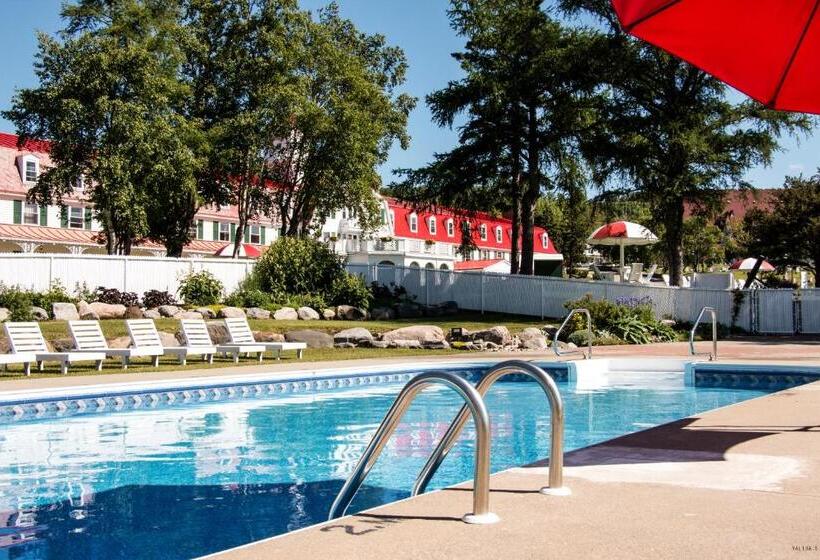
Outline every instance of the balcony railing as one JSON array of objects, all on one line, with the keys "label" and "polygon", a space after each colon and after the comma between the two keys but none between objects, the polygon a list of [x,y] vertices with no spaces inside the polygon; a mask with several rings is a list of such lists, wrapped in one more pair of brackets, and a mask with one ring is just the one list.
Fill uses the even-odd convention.
[{"label": "balcony railing", "polygon": [[383,253],[420,254],[428,255],[449,256],[455,256],[455,246],[451,244],[441,243],[436,242],[430,243],[420,240],[393,239],[391,240],[346,240],[344,244],[344,251],[349,254],[354,253]]}]

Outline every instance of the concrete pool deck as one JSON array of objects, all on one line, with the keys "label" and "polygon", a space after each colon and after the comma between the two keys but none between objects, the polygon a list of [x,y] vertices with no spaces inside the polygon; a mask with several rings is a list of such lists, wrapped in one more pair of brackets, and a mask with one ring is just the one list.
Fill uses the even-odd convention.
[{"label": "concrete pool deck", "polygon": [[470,485],[435,492],[211,556],[220,560],[296,558],[370,559],[458,559],[483,560],[545,558],[790,558],[820,555],[820,382],[732,405],[566,454],[565,483],[573,490],[570,497],[549,497],[536,491],[547,482],[547,471],[542,463],[495,474],[491,481],[491,510],[501,517],[500,523],[488,526],[466,525],[459,519],[471,506]]}]

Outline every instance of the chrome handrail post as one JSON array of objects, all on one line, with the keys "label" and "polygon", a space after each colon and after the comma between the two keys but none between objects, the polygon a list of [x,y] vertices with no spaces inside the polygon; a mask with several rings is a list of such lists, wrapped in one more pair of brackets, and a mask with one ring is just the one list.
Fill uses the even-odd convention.
[{"label": "chrome handrail post", "polygon": [[703,355],[696,353],[694,345],[694,338],[698,327],[705,313],[709,313],[712,320],[712,353],[709,354],[709,361],[717,361],[718,356],[717,347],[717,315],[716,310],[712,307],[707,306],[702,308],[691,330],[690,329],[689,339],[690,355]]},{"label": "chrome handrail post", "polygon": [[[563,402],[557,384],[545,371],[534,364],[520,360],[509,360],[496,365],[488,371],[475,387],[482,398],[492,385],[502,377],[515,373],[522,373],[535,379],[544,391],[549,401],[551,417],[551,439],[549,465],[549,486],[541,489],[541,493],[555,495],[570,495],[569,489],[563,486],[563,461],[564,411]],[[468,419],[468,411],[465,405],[458,413],[424,466],[416,480],[411,494],[415,496],[425,491],[430,481],[456,442]]]},{"label": "chrome handrail post", "polygon": [[587,331],[588,335],[587,352],[583,359],[591,359],[592,355],[592,324],[591,315],[588,309],[584,308],[575,308],[567,315],[561,325],[555,333],[552,344],[552,348],[557,357],[561,357],[559,356],[575,353],[584,353],[580,350],[561,351],[558,346],[559,336],[573,315],[577,313],[583,313],[587,319]]},{"label": "chrome handrail post", "polygon": [[343,515],[406,411],[419,392],[434,384],[442,384],[455,390],[465,401],[464,407],[473,417],[476,432],[475,463],[473,493],[473,511],[463,517],[464,522],[476,524],[487,524],[496,522],[500,518],[489,511],[490,432],[490,422],[486,407],[480,393],[469,382],[454,374],[441,371],[433,371],[419,374],[409,381],[399,394],[378,428],[352,473],[343,486],[332,505],[329,514],[330,521]]}]

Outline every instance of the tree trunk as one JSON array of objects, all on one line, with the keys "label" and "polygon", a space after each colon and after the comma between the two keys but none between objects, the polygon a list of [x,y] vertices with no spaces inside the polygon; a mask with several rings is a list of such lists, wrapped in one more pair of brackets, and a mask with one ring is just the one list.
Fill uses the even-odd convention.
[{"label": "tree trunk", "polygon": [[528,109],[527,136],[527,177],[526,188],[523,194],[521,207],[522,239],[521,262],[520,273],[526,275],[534,275],[534,237],[533,233],[535,205],[540,191],[540,157],[538,145],[537,114],[535,105],[531,104]]},{"label": "tree trunk", "polygon": [[683,262],[683,250],[682,246],[683,230],[683,221],[684,207],[682,198],[678,198],[670,204],[666,213],[667,217],[665,224],[666,230],[665,240],[667,257],[670,270],[670,281],[671,285],[678,286],[682,286]]},{"label": "tree trunk", "polygon": [[764,260],[763,256],[758,256],[754,265],[752,269],[748,274],[746,280],[744,284],[743,289],[749,289],[753,283],[757,276],[762,264]]},{"label": "tree trunk", "polygon": [[511,274],[518,274],[520,265],[520,256],[519,252],[520,242],[520,225],[521,211],[520,188],[520,172],[515,178],[512,195],[512,214],[511,218],[512,222],[510,264],[511,270]]}]

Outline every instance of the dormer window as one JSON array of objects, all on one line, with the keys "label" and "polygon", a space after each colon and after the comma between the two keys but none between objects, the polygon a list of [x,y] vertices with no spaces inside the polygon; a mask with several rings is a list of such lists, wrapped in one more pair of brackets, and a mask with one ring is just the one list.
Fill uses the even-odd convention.
[{"label": "dormer window", "polygon": [[479,231],[480,237],[482,241],[486,241],[487,239],[487,228],[486,224],[481,224],[479,227]]},{"label": "dormer window", "polygon": [[432,235],[436,235],[437,231],[437,226],[435,217],[430,217],[428,220],[428,225],[429,233]]},{"label": "dormer window", "polygon": [[501,227],[500,226],[496,226],[495,231],[495,235],[496,243],[501,244],[503,240],[503,231]]},{"label": "dormer window", "polygon": [[455,232],[453,219],[448,219],[446,222],[446,228],[448,237],[454,237]]},{"label": "dormer window", "polygon": [[83,193],[85,188],[85,182],[84,177],[80,176],[75,179],[73,187],[73,190],[78,193]]},{"label": "dormer window", "polygon": [[418,232],[418,217],[415,213],[411,213],[409,217],[409,223],[410,231],[414,233]]},{"label": "dormer window", "polygon": [[24,182],[31,183],[36,182],[40,172],[40,167],[38,158],[32,155],[25,155],[18,158],[19,165],[19,169],[21,177]]},{"label": "dormer window", "polygon": [[549,238],[547,233],[545,232],[546,233],[542,233],[541,237],[542,247],[546,249],[547,247],[548,249],[549,242]]}]

